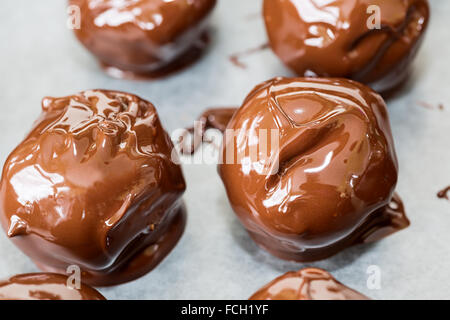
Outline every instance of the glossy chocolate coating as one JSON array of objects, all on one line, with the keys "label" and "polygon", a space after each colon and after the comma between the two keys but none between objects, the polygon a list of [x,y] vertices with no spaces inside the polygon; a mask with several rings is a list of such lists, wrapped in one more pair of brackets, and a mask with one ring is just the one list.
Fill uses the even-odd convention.
[{"label": "glossy chocolate coating", "polygon": [[437,197],[441,199],[443,199],[450,200],[449,195],[450,190],[450,186],[448,186],[437,193]]},{"label": "glossy chocolate coating", "polygon": [[175,0],[171,1],[157,0],[126,0],[122,1],[104,0],[70,0],[70,4],[79,6],[81,13],[81,24],[80,29],[75,29],[75,34],[82,44],[98,58],[108,73],[114,76],[132,78],[162,76],[195,60],[206,43],[205,38],[209,15],[214,7],[217,0]]},{"label": "glossy chocolate coating", "polygon": [[237,109],[236,107],[226,107],[228,108],[222,107],[224,108],[211,108],[206,110],[202,114],[198,119],[202,124],[203,132],[211,128],[219,130],[222,132],[224,132],[229,122]]},{"label": "glossy chocolate coating", "polygon": [[356,291],[347,287],[338,281],[329,273],[323,270],[315,268],[306,268],[296,272],[289,272],[277,278],[256,292],[249,300],[368,300],[370,299]]},{"label": "glossy chocolate coating", "polygon": [[185,189],[185,183],[180,167],[172,161],[173,144],[162,127],[155,109],[152,104],[134,95],[114,91],[92,90],[66,97],[58,98],[44,98],[42,104],[43,112],[26,138],[9,156],[4,166],[0,189],[0,220],[8,236],[21,249],[42,269],[50,272],[65,273],[68,265],[78,265],[82,270],[82,282],[95,285],[112,285],[132,280],[144,274],[156,266],[176,244],[185,227],[185,210],[181,197]]},{"label": "glossy chocolate coating", "polygon": [[45,273],[32,273],[28,274],[23,274],[14,276],[6,280],[0,282],[0,300],[106,300],[98,291],[84,284],[81,284],[80,289],[72,288],[67,285],[68,277],[59,274]]},{"label": "glossy chocolate coating", "polygon": [[[241,108],[235,113],[228,126],[238,138],[224,138],[221,155],[222,160],[218,168],[233,209],[251,236],[259,245],[280,258],[298,261],[311,261],[326,258],[355,243],[374,241],[409,225],[400,200],[392,197],[397,181],[398,166],[386,106],[382,98],[368,87],[350,80],[343,79],[287,78],[275,78],[258,86],[249,94]],[[256,160],[247,157],[251,145],[261,145],[260,129],[275,130],[279,133],[279,150],[273,148],[273,144],[269,144],[267,158],[260,154]],[[237,159],[243,159],[230,164],[226,157],[229,152]]]},{"label": "glossy chocolate coating", "polygon": [[211,108],[204,111],[197,121],[199,126],[198,128],[192,127],[187,129],[188,132],[194,135],[190,143],[186,143],[183,136],[179,142],[180,152],[186,155],[193,155],[198,149],[203,142],[209,142],[204,140],[206,131],[209,129],[217,129],[223,133],[227,126],[233,115],[237,109],[236,107],[230,107],[226,108]]},{"label": "glossy chocolate coating", "polygon": [[[363,82],[379,92],[385,92],[400,85],[409,75],[411,62],[415,57],[428,24],[429,16],[429,6],[427,0],[337,0],[333,1],[301,0],[264,0],[264,17],[271,47],[284,63],[300,76],[344,77]],[[380,7],[381,29],[369,29],[367,22],[373,13],[367,13],[369,7],[374,5]]]}]

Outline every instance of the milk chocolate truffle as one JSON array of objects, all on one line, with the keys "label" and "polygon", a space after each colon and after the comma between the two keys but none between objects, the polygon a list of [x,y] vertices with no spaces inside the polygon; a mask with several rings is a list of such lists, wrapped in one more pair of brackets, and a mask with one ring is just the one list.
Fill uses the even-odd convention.
[{"label": "milk chocolate truffle", "polygon": [[71,96],[59,98],[44,98],[42,104],[43,112],[26,138],[11,154],[6,161],[0,186],[0,221],[9,238],[43,270],[48,272],[65,273],[68,265],[78,265],[82,270],[82,281],[89,284],[102,286],[122,283],[139,277],[151,270],[168,254],[178,241],[185,227],[185,210],[181,197],[185,190],[185,183],[180,166],[173,161],[176,156],[171,140],[162,127],[155,109],[152,104],[134,95],[115,91],[91,90]]},{"label": "milk chocolate truffle", "polygon": [[218,169],[233,209],[255,242],[273,254],[283,259],[298,261],[311,261],[326,258],[353,244],[374,241],[409,225],[400,200],[392,195],[397,182],[398,166],[386,106],[381,96],[362,84],[347,79],[276,78],[259,85],[249,94],[241,108],[237,110],[226,129]]},{"label": "milk chocolate truffle", "polygon": [[106,300],[98,291],[86,285],[81,283],[79,289],[73,286],[71,287],[68,286],[68,277],[59,274],[45,273],[31,273],[29,274],[23,274],[14,276],[6,280],[0,282],[0,300]]},{"label": "milk chocolate truffle", "polygon": [[74,30],[77,37],[85,47],[97,57],[110,75],[117,77],[133,78],[161,76],[180,68],[196,59],[201,53],[207,42],[207,31],[209,16],[216,3],[216,0],[125,0],[121,1],[105,0],[69,0],[70,4],[80,7],[81,19],[80,28]]},{"label": "milk chocolate truffle", "polygon": [[255,293],[249,300],[370,300],[365,296],[347,287],[338,281],[329,273],[324,270],[313,268],[306,268],[296,272],[289,272],[277,278]]},{"label": "milk chocolate truffle", "polygon": [[429,6],[427,0],[344,0],[328,1],[306,0],[299,1],[291,0],[264,0],[264,17],[270,43],[273,50],[286,65],[301,76],[344,77],[363,82],[379,92],[385,92],[398,86],[408,77],[411,64],[421,44],[429,19]]}]

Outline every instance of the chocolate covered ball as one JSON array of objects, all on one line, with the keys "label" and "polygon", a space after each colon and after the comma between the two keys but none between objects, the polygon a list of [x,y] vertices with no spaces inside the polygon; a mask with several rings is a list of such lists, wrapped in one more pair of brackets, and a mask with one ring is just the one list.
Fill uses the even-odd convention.
[{"label": "chocolate covered ball", "polygon": [[185,190],[185,183],[171,140],[161,125],[156,110],[152,104],[134,95],[115,91],[91,90],[60,98],[44,98],[42,102],[43,112],[24,141],[9,155],[4,166],[0,189],[0,219],[7,236],[44,271],[65,274],[68,266],[77,265],[82,269],[82,282],[94,285],[112,285],[132,280],[150,271],[168,254],[178,241],[185,227],[185,213],[182,195]]},{"label": "chocolate covered ball", "polygon": [[84,284],[80,283],[78,289],[77,286],[70,283],[70,279],[66,276],[58,274],[46,273],[31,273],[29,274],[23,274],[14,276],[6,280],[0,281],[0,300],[106,300],[98,291]]},{"label": "chocolate covered ball", "polygon": [[232,207],[240,220],[256,243],[273,254],[283,259],[298,261],[311,261],[326,258],[353,244],[374,241],[409,225],[400,200],[393,196],[397,181],[398,165],[386,107],[381,96],[362,84],[347,79],[285,78],[275,78],[259,85],[249,94],[241,107],[237,110],[226,129],[218,169]]},{"label": "chocolate covered ball", "polygon": [[347,287],[338,281],[327,271],[315,268],[306,268],[296,272],[289,272],[277,278],[256,292],[249,300],[369,300],[367,297],[356,291]]},{"label": "chocolate covered ball", "polygon": [[264,18],[271,47],[278,57],[290,68],[300,76],[343,77],[363,82],[379,92],[385,92],[398,86],[408,77],[411,64],[421,44],[429,19],[429,6],[427,0],[344,0],[330,1],[306,0],[299,1],[291,0],[264,0]]},{"label": "chocolate covered ball", "polygon": [[147,77],[158,77],[176,70],[194,61],[201,53],[207,43],[207,36],[208,18],[217,0],[125,0],[121,1],[105,0],[69,0],[70,4],[79,6],[81,15],[80,28],[74,30],[77,37],[84,46],[97,57],[109,74],[116,77],[134,78]]}]

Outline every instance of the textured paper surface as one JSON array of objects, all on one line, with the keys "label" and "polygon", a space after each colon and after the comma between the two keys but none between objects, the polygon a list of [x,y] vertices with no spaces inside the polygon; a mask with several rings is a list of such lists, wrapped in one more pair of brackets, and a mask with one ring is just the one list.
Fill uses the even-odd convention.
[{"label": "textured paper surface", "polygon": [[[170,255],[152,272],[138,280],[124,285],[99,290],[109,299],[246,299],[264,284],[287,271],[313,266],[324,268],[331,272],[343,283],[375,299],[432,299],[450,298],[450,201],[437,199],[436,192],[450,184],[450,0],[432,0],[431,24],[423,47],[416,61],[413,77],[401,94],[388,102],[389,111],[400,164],[398,191],[403,198],[412,227],[374,244],[354,247],[324,261],[308,264],[285,262],[270,256],[256,247],[233,214],[214,165],[184,165],[184,172],[188,187],[185,196],[189,217],[187,229],[182,239]],[[122,81],[109,78],[100,71],[95,60],[76,40],[66,25],[65,1],[57,0],[34,1],[24,0],[2,0],[0,6],[0,109],[0,159],[2,163],[27,132],[40,112],[40,100],[46,95],[61,96],[92,88],[117,89],[137,94],[155,103],[166,130],[189,126],[205,107],[239,105],[255,85],[274,76],[291,74],[269,49],[241,59],[248,67],[241,70],[229,61],[229,55],[256,47],[267,41],[261,14],[261,0],[220,0],[212,19],[212,43],[204,58],[191,68],[163,80],[151,82]],[[38,271],[31,261],[14,246],[2,232],[0,239],[0,279],[19,273]],[[367,269],[372,264],[381,268],[381,290],[370,290],[367,286]],[[419,103],[425,102],[435,107],[432,111]],[[445,106],[443,112],[436,107],[441,103]]]}]

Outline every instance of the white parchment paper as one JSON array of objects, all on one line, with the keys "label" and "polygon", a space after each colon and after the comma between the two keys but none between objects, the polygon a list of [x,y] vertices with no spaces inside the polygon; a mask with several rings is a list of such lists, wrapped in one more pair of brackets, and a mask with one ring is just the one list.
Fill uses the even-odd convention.
[{"label": "white parchment paper", "polygon": [[[99,290],[109,299],[246,299],[264,284],[285,272],[311,266],[324,268],[331,272],[342,282],[375,299],[450,299],[450,201],[437,199],[436,193],[450,183],[450,0],[432,0],[432,18],[428,34],[416,62],[413,77],[406,88],[388,104],[400,165],[398,190],[404,201],[412,226],[375,244],[351,248],[327,260],[311,264],[292,263],[279,260],[260,250],[249,238],[232,211],[214,165],[183,165],[188,188],[185,196],[189,217],[186,232],[174,250],[154,271],[131,283]],[[95,60],[77,41],[66,25],[66,1],[56,0],[33,1],[27,0],[2,0],[0,4],[0,157],[1,164],[24,136],[39,113],[41,98],[47,95],[61,96],[92,88],[116,89],[138,94],[156,105],[164,126],[169,131],[192,125],[194,120],[206,107],[240,105],[248,92],[260,82],[279,75],[292,75],[269,49],[241,59],[248,68],[238,68],[229,61],[229,55],[266,43],[266,37],[261,14],[262,0],[220,0],[212,18],[212,42],[209,50],[201,61],[180,73],[158,81],[140,82],[111,79],[100,71]],[[0,239],[0,279],[19,273],[38,271],[31,261],[9,241],[2,232]],[[367,285],[367,270],[373,264],[381,269],[381,290],[370,290]],[[435,108],[421,107],[420,102],[426,102]],[[442,102],[444,111],[437,107]]]}]

